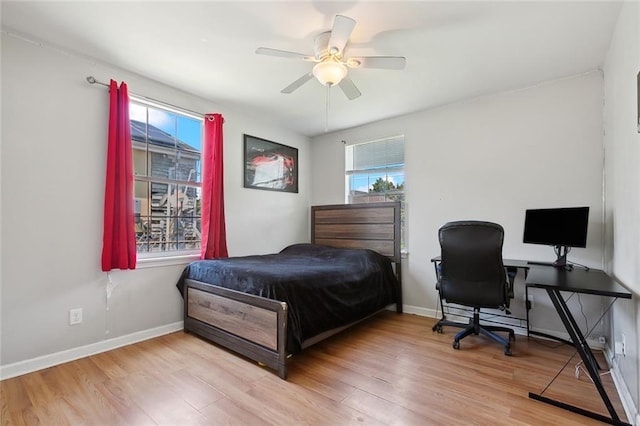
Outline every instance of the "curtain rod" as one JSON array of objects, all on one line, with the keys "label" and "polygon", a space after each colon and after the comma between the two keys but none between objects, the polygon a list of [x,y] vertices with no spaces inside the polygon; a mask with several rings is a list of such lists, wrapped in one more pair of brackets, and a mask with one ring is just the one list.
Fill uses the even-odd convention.
[{"label": "curtain rod", "polygon": [[[131,95],[156,103],[170,107],[179,110],[184,111],[199,117],[199,118],[203,118],[207,117],[211,121],[214,119],[212,114],[205,114],[187,109],[162,101],[130,92]],[[96,84],[104,86],[108,88],[110,87],[110,85],[99,81],[93,76],[89,76],[85,78],[89,84]]]}]

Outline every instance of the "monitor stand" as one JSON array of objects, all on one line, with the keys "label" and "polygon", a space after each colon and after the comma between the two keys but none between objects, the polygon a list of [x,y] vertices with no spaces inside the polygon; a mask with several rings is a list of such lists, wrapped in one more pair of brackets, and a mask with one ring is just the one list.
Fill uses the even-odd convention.
[{"label": "monitor stand", "polygon": [[528,261],[526,262],[531,265],[552,266],[558,268],[572,269],[572,264],[567,262],[567,255],[569,251],[569,247],[565,246],[553,246],[558,259],[553,262]]},{"label": "monitor stand", "polygon": [[561,267],[563,268],[567,266],[567,256],[569,249],[567,246],[555,246],[554,249],[556,253],[557,257],[556,261],[551,264],[555,267]]}]

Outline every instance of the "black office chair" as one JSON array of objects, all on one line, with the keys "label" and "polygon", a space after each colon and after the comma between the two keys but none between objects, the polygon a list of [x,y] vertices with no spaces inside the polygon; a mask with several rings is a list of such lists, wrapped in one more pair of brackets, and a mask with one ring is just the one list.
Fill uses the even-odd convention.
[{"label": "black office chair", "polygon": [[[460,349],[460,339],[472,334],[481,334],[503,344],[505,355],[512,355],[510,341],[515,340],[515,333],[511,328],[480,324],[480,308],[508,309],[510,299],[513,295],[513,290],[508,280],[502,258],[502,251],[504,232],[502,226],[491,222],[473,221],[448,222],[439,229],[439,240],[441,248],[441,261],[439,269],[437,287],[443,312],[442,318],[432,329],[441,333],[443,325],[465,328],[454,337],[453,348]],[[473,308],[473,318],[466,324],[446,320],[443,301]],[[494,332],[508,332],[507,340]]]}]

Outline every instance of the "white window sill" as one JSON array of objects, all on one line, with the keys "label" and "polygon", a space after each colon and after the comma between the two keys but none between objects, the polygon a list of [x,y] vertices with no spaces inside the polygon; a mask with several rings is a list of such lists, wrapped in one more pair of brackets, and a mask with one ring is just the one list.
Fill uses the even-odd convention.
[{"label": "white window sill", "polygon": [[164,256],[148,257],[138,257],[136,265],[136,269],[144,269],[149,268],[182,265],[186,265],[192,262],[200,259],[200,254],[180,254]]}]

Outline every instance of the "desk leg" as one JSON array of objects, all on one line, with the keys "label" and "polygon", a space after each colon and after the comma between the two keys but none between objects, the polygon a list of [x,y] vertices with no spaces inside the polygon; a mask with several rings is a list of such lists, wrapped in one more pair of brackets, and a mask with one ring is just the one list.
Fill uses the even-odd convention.
[{"label": "desk leg", "polygon": [[625,425],[629,424],[621,421],[612,403],[605,390],[598,372],[598,365],[594,355],[562,296],[559,290],[553,289],[546,289],[547,292],[566,329],[570,336],[572,341],[580,356],[610,415],[609,417],[551,399],[538,394],[529,393],[529,397],[592,418],[611,424],[618,425]]},{"label": "desk leg", "polygon": [[[582,359],[586,365],[585,357],[587,357],[594,374],[599,378],[598,370],[601,369],[586,339],[575,320],[561,294],[560,291],[556,290],[547,289],[547,291],[566,328],[570,335],[571,340],[581,356]],[[560,314],[562,311],[564,315]]]},{"label": "desk leg", "polygon": [[525,305],[526,317],[527,333],[527,337],[530,337],[531,333],[530,321],[529,314],[530,316],[531,305],[529,301],[528,292],[529,287],[525,285]]}]

